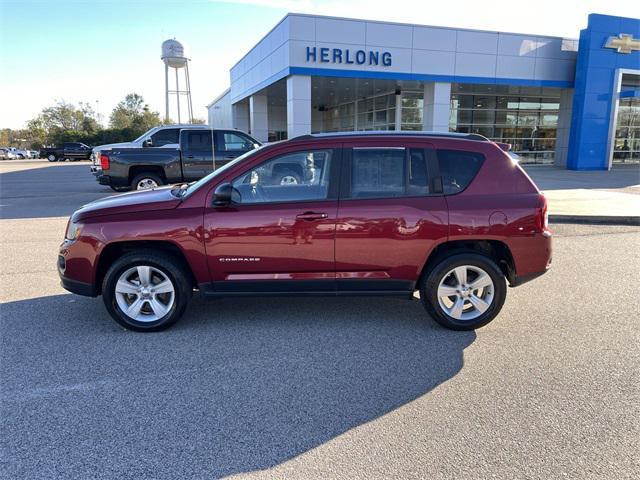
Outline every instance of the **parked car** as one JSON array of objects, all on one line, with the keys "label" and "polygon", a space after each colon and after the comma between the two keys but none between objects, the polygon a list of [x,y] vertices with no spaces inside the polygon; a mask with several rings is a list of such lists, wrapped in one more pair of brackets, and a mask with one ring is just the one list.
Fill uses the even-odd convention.
[{"label": "parked car", "polygon": [[99,169],[100,161],[99,157],[100,152],[117,148],[146,148],[150,147],[159,148],[176,148],[179,142],[179,136],[180,132],[183,128],[196,129],[209,129],[208,125],[178,124],[164,125],[152,128],[135,139],[130,142],[125,142],[101,145],[93,147],[91,157],[94,166],[93,171]]},{"label": "parked car", "polygon": [[[551,263],[552,248],[545,199],[528,175],[495,143],[474,134],[378,133],[308,135],[252,150],[194,183],[118,195],[87,204],[71,216],[58,257],[58,269],[64,289],[87,296],[101,295],[108,311],[118,324],[136,331],[164,330],[181,317],[195,288],[205,296],[308,295],[388,295],[412,298],[417,289],[428,314],[444,327],[461,331],[486,326],[500,312],[506,297],[507,283],[516,287],[546,272]],[[296,182],[282,181],[276,165],[296,165],[303,169]]]},{"label": "parked car", "polygon": [[29,158],[33,159],[37,159],[41,157],[40,156],[39,151],[33,150],[27,150],[27,152],[29,156]]},{"label": "parked car", "polygon": [[4,148],[0,148],[0,159],[10,160],[12,159],[16,159],[17,157],[15,153],[10,148],[2,147]]},{"label": "parked car", "polygon": [[[179,134],[179,143],[172,148],[125,148],[115,147],[109,150],[100,152],[100,169],[92,170],[100,184],[109,186],[116,191],[149,189],[167,184],[200,179],[216,168],[255,148],[259,143],[247,134],[232,130],[214,130],[202,128],[182,128]],[[215,147],[215,166],[213,151]]]},{"label": "parked car", "polygon": [[7,147],[8,149],[13,155],[15,159],[24,159],[29,158],[28,153],[27,151],[13,147]]},{"label": "parked car", "polygon": [[89,160],[91,153],[91,147],[79,142],[65,142],[62,147],[45,147],[40,150],[39,154],[40,158],[46,158],[49,162],[63,161],[67,159],[72,161],[85,160]]}]

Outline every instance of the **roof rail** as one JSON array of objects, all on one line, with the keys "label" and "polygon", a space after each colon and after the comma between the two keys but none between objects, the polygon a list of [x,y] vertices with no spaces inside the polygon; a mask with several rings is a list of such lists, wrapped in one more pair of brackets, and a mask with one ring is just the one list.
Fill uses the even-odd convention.
[{"label": "roof rail", "polygon": [[479,134],[470,133],[446,132],[424,131],[398,131],[382,130],[380,131],[357,131],[331,132],[308,134],[303,135],[292,138],[290,141],[306,140],[317,138],[326,138],[350,136],[408,136],[431,137],[437,137],[454,138],[478,141],[489,141],[489,139]]}]

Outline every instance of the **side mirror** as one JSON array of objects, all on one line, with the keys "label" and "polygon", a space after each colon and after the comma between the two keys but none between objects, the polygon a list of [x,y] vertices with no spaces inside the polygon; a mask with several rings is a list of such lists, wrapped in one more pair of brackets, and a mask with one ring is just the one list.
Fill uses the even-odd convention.
[{"label": "side mirror", "polygon": [[148,138],[144,140],[142,144],[143,148],[145,148],[152,147],[153,145],[152,139]]},{"label": "side mirror", "polygon": [[213,197],[213,206],[226,206],[230,204],[232,197],[233,187],[231,183],[222,183],[215,189]]}]

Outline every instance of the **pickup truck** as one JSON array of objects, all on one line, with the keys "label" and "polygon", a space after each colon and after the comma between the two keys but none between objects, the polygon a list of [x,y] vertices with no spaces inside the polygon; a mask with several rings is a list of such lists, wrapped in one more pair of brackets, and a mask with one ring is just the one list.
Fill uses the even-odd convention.
[{"label": "pickup truck", "polygon": [[180,132],[178,148],[112,148],[99,152],[100,167],[91,171],[101,185],[107,185],[116,191],[143,190],[166,184],[195,181],[203,177],[212,171],[243,154],[255,148],[261,144],[244,132],[232,130],[215,130],[198,128],[190,129],[183,128]]},{"label": "pickup truck", "polygon": [[45,147],[40,150],[40,158],[45,158],[52,162],[68,159],[73,161],[80,160],[88,160],[90,157],[92,148],[82,143],[76,142],[65,142],[62,147]]}]

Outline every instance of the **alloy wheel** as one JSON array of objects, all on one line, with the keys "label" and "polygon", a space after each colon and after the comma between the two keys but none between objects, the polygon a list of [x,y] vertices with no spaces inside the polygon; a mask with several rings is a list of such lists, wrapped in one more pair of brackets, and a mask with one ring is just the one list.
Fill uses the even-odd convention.
[{"label": "alloy wheel", "polygon": [[117,304],[125,315],[133,320],[140,322],[152,322],[163,318],[173,307],[175,300],[175,287],[166,274],[157,268],[146,265],[140,265],[128,269],[121,274],[115,286],[115,295]]},{"label": "alloy wheel", "polygon": [[495,289],[493,281],[489,274],[481,268],[471,265],[462,265],[452,269],[443,276],[438,286],[437,293],[439,305],[446,314],[454,319],[463,321],[474,320],[489,309],[494,299]]}]

